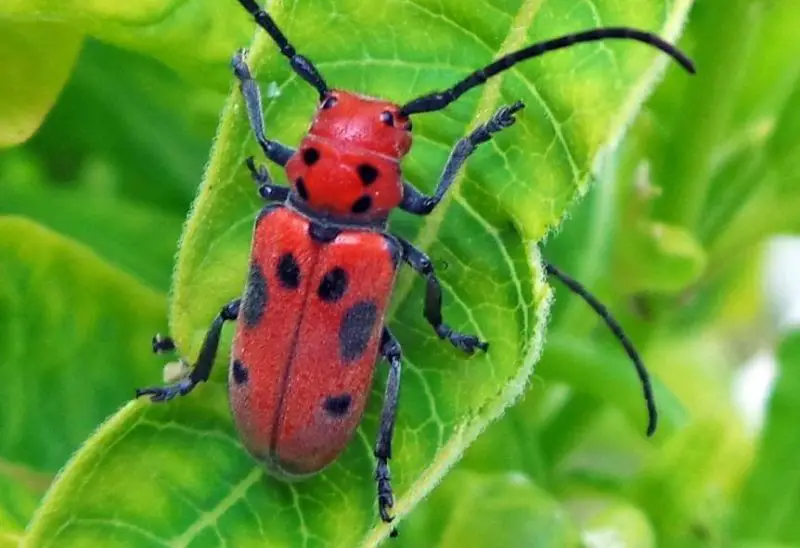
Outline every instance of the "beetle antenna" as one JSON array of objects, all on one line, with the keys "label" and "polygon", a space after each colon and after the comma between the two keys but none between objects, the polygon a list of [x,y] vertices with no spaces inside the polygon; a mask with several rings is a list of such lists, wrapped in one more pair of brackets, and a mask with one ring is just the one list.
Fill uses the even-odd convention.
[{"label": "beetle antenna", "polygon": [[401,108],[401,112],[405,115],[442,110],[469,90],[486,82],[490,78],[512,67],[522,61],[537,57],[549,52],[569,47],[576,44],[609,39],[630,39],[650,45],[668,54],[688,71],[693,74],[695,70],[693,63],[684,53],[654,34],[626,27],[610,27],[590,30],[564,36],[547,41],[533,44],[522,49],[508,54],[496,60],[485,67],[474,72],[447,90],[429,93],[407,103]]},{"label": "beetle antenna", "polygon": [[328,91],[328,86],[314,64],[307,58],[298,54],[295,48],[288,40],[268,13],[259,6],[255,0],[238,0],[241,5],[252,15],[258,25],[265,30],[280,49],[281,53],[288,58],[292,69],[304,80],[313,86],[318,92],[321,100],[325,98]]},{"label": "beetle antenna", "polygon": [[622,345],[633,363],[640,380],[648,413],[648,420],[647,435],[652,436],[656,429],[658,415],[649,375],[638,353],[618,322],[613,317],[604,305],[595,297],[579,282],[567,275],[551,264],[544,263],[547,274],[556,277],[573,292],[582,298],[604,321]]}]

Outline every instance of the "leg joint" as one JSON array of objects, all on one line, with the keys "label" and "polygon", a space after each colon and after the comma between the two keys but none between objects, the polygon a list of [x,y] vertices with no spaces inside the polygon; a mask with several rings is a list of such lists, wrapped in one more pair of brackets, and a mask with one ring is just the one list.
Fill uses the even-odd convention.
[{"label": "leg joint", "polygon": [[237,319],[239,314],[240,306],[240,299],[236,299],[222,307],[219,314],[222,319],[226,321],[231,321]]}]

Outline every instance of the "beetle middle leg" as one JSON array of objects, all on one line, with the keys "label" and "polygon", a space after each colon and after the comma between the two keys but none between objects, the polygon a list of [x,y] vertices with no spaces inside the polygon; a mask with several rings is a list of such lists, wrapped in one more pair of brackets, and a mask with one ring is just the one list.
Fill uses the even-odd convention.
[{"label": "beetle middle leg", "polygon": [[[223,325],[228,321],[233,321],[238,317],[240,306],[240,299],[236,299],[223,307],[215,318],[206,335],[197,360],[188,376],[173,384],[159,387],[149,387],[136,390],[136,397],[147,395],[155,402],[169,401],[177,396],[182,396],[192,391],[196,385],[207,380],[211,372],[216,357]],[[174,350],[174,342],[169,338],[163,338],[156,336],[153,341],[153,349],[157,352]]]},{"label": "beetle middle leg", "polygon": [[252,78],[249,68],[245,60],[246,50],[238,50],[231,63],[234,74],[239,81],[239,86],[245,101],[249,122],[259,144],[267,158],[283,167],[295,151],[291,148],[280,143],[269,139],[265,135],[263,114],[261,97],[259,89],[256,83]]},{"label": "beetle middle leg", "polygon": [[407,212],[422,215],[428,215],[438,205],[456,178],[469,156],[474,153],[479,145],[490,140],[493,135],[512,125],[517,121],[513,115],[524,107],[523,101],[518,101],[510,105],[501,107],[486,123],[479,126],[466,137],[460,140],[453,149],[443,171],[439,182],[433,196],[425,195],[408,183],[404,183],[404,194],[400,208]]},{"label": "beetle middle leg", "polygon": [[[388,523],[394,519],[389,513],[394,504],[394,500],[388,463],[392,454],[392,444],[399,393],[402,354],[400,345],[388,329],[384,327],[381,342],[381,354],[387,361],[389,365],[389,370],[380,422],[379,431],[374,454],[377,460],[375,475],[376,480],[379,511],[382,521]],[[393,537],[397,531],[392,531]]]},{"label": "beetle middle leg", "polygon": [[403,248],[403,258],[412,268],[426,279],[426,289],[424,309],[424,316],[434,329],[440,338],[449,340],[455,347],[471,355],[477,347],[485,352],[488,348],[488,343],[480,340],[477,336],[456,332],[444,322],[442,315],[442,292],[440,283],[434,271],[433,266],[428,256],[405,240],[398,238]]}]

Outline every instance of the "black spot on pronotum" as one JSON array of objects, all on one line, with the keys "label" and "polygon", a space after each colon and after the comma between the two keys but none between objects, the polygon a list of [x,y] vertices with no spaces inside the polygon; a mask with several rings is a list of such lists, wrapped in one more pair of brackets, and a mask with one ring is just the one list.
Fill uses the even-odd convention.
[{"label": "black spot on pronotum", "polygon": [[343,417],[348,411],[352,402],[352,396],[347,393],[336,396],[328,396],[325,400],[323,404],[324,409],[331,415],[335,417]]},{"label": "black spot on pronotum", "polygon": [[369,164],[359,164],[356,169],[359,177],[364,185],[369,185],[373,183],[377,180],[379,173],[377,168]]},{"label": "black spot on pronotum", "polygon": [[318,295],[321,300],[328,302],[334,302],[339,300],[344,294],[347,288],[348,282],[348,276],[345,270],[340,267],[335,267],[324,275],[318,289]]},{"label": "black spot on pronotum", "polygon": [[242,305],[242,316],[245,326],[251,328],[257,326],[261,320],[266,309],[268,298],[268,290],[266,280],[260,265],[254,262],[250,266],[245,293]]},{"label": "black spot on pronotum", "polygon": [[302,177],[298,177],[295,182],[297,192],[301,199],[307,202],[309,195],[303,179]]},{"label": "black spot on pronotum", "polygon": [[302,159],[304,163],[308,166],[312,166],[318,161],[320,157],[320,152],[315,148],[311,147],[306,149],[302,151]]},{"label": "black spot on pronotum", "polygon": [[350,210],[354,213],[363,213],[369,210],[371,206],[372,202],[371,197],[367,195],[363,195],[354,202]]},{"label": "black spot on pronotum", "polygon": [[277,268],[277,275],[280,282],[283,287],[289,289],[295,289],[299,286],[300,278],[300,269],[296,260],[291,252],[287,252],[280,257]]},{"label": "black spot on pronotum", "polygon": [[340,354],[344,361],[351,362],[362,356],[370,340],[377,317],[378,310],[376,304],[371,301],[360,301],[352,306],[344,313],[339,332]]},{"label": "black spot on pronotum", "polygon": [[248,368],[243,364],[239,359],[233,360],[231,368],[232,372],[232,377],[235,383],[239,385],[247,383],[249,376]]}]

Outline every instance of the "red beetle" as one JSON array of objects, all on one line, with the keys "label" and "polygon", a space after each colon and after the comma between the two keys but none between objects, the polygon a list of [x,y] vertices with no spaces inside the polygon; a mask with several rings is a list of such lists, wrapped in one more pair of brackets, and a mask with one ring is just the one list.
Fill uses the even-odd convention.
[{"label": "red beetle", "polygon": [[[481,143],[515,122],[514,114],[524,107],[521,102],[501,108],[485,123],[455,145],[433,197],[425,195],[403,180],[400,162],[411,148],[411,115],[443,109],[472,88],[521,61],[578,43],[607,39],[632,39],[657,47],[693,73],[691,60],[653,34],[626,28],[596,29],[536,44],[504,56],[443,91],[426,94],[403,105],[330,88],[310,60],[298,54],[267,13],[252,0],[239,0],[289,60],[293,70],[318,91],[320,104],[312,125],[296,151],[265,136],[259,91],[240,51],[234,58],[232,66],[243,94],[252,129],[267,158],[285,168],[292,188],[273,185],[266,170],[247,160],[261,196],[267,201],[255,224],[248,278],[243,296],[223,307],[208,332],[196,362],[188,376],[172,385],[137,390],[137,396],[149,395],[153,401],[165,401],[188,392],[210,376],[224,322],[238,320],[229,369],[229,396],[237,427],[246,448],[274,474],[289,479],[316,473],[336,459],[357,429],[366,403],[378,354],[388,361],[390,368],[375,450],[378,505],[381,518],[389,523],[393,498],[388,467],[401,373],[401,347],[383,322],[399,265],[404,261],[427,280],[424,315],[438,335],[469,355],[489,345],[474,336],[453,331],[443,320],[441,287],[428,257],[406,240],[386,232],[388,214],[395,208],[423,216],[433,211],[467,159]],[[588,302],[612,329],[635,364],[649,411],[648,435],[655,431],[657,416],[647,373],[636,352],[608,311],[578,283],[547,263],[545,268]],[[172,339],[155,336],[154,351],[174,350]]]}]

